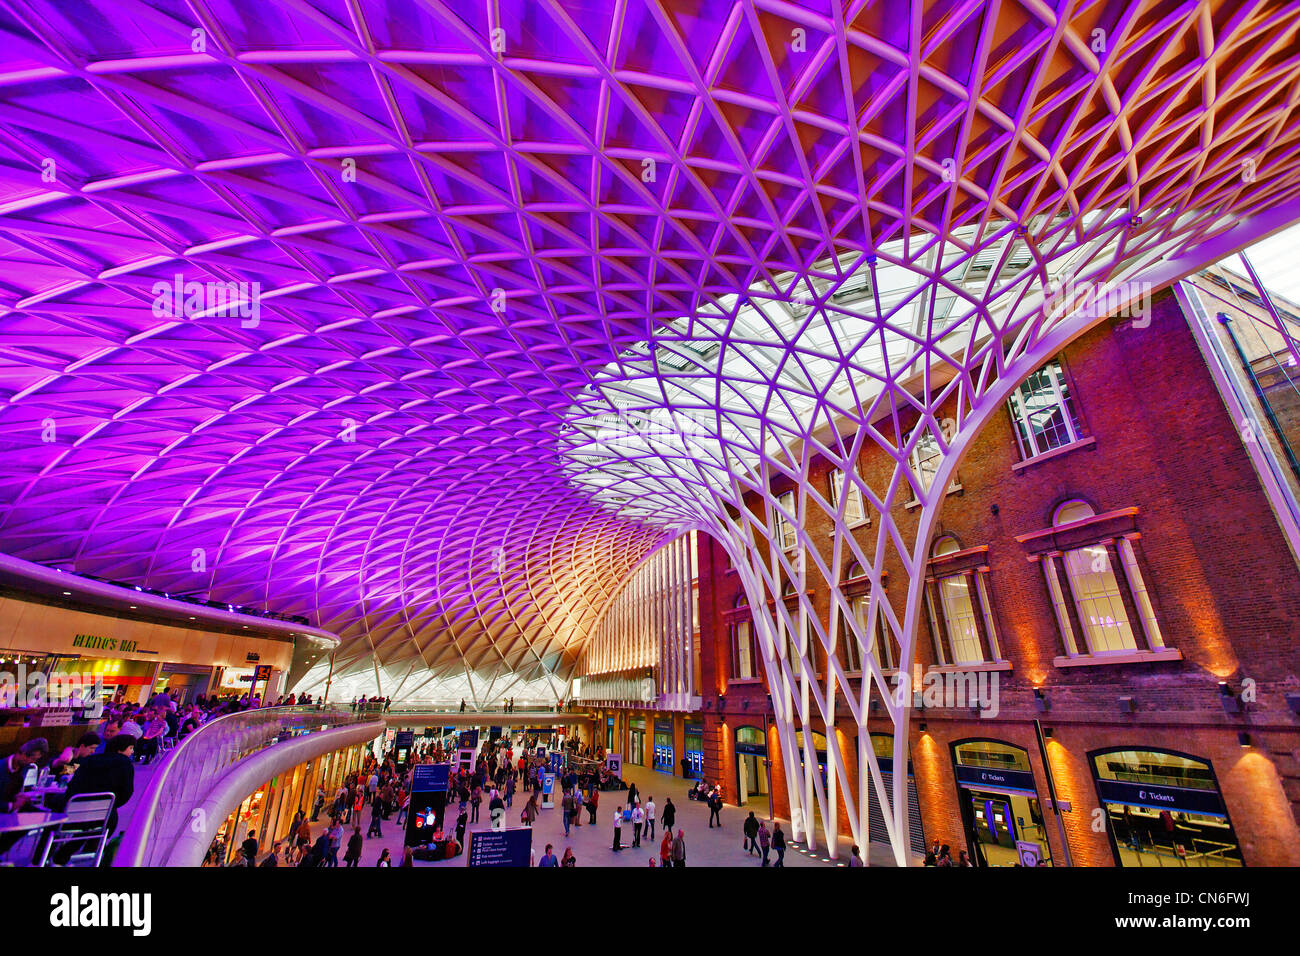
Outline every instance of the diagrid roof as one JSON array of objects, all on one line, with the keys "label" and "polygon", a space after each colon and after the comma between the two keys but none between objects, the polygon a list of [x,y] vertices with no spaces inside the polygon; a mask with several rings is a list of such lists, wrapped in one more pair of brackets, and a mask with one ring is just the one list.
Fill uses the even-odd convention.
[{"label": "diagrid roof", "polygon": [[[854,364],[879,390],[997,336],[1018,308],[994,303],[1019,272],[1029,285],[1102,259],[1109,279],[1194,245],[1261,210],[1287,210],[1300,193],[1295,10],[1274,3],[831,3],[505,0],[496,3],[345,0],[6,2],[0,21],[0,551],[130,581],[300,614],[343,635],[338,688],[410,697],[520,694],[521,682],[562,680],[617,583],[665,534],[615,514],[629,499],[664,489],[574,473],[572,421],[589,425],[592,381],[612,406],[611,368],[642,395],[647,366],[626,362],[664,334],[724,358],[788,347],[792,321],[822,357],[836,353],[837,293],[880,334]],[[770,356],[761,375],[740,374],[734,394],[779,387]],[[810,406],[791,405],[768,422],[798,421]],[[1035,257],[1038,237],[1051,244],[1050,270]],[[861,297],[865,274],[890,301]]]}]

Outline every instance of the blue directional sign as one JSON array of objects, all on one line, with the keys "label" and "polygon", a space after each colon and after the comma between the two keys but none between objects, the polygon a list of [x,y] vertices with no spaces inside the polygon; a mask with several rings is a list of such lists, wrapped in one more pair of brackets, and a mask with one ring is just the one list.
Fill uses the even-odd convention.
[{"label": "blue directional sign", "polygon": [[532,829],[525,826],[498,830],[494,829],[469,832],[468,867],[526,867],[530,865],[532,846]]}]

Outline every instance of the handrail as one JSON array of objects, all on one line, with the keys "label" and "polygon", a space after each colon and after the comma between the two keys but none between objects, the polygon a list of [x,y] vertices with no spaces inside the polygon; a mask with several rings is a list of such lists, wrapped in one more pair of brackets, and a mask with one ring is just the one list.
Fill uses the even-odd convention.
[{"label": "handrail", "polygon": [[131,817],[113,864],[119,866],[151,866],[166,859],[182,825],[188,827],[192,810],[202,802],[199,798],[202,785],[212,786],[225,770],[245,757],[285,739],[350,724],[360,724],[375,720],[371,713],[352,714],[345,708],[322,709],[309,705],[305,707],[269,707],[232,713],[208,721],[186,737],[169,753],[153,775]]}]

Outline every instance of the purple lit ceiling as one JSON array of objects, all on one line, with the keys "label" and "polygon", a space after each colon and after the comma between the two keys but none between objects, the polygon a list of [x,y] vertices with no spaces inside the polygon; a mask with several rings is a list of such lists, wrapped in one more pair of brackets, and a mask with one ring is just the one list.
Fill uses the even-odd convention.
[{"label": "purple lit ceiling", "polygon": [[[1223,220],[1296,199],[1296,7],[1248,3],[944,3],[522,2],[135,2],[0,2],[0,551],[163,589],[301,614],[343,635],[335,686],[412,698],[466,695],[486,699],[562,682],[619,580],[665,536],[592,500],[560,463],[566,421],[585,385],[669,322],[776,275],[800,275],[828,257],[860,255],[909,235],[1126,205]],[[248,307],[233,316],[212,308],[217,282]],[[175,309],[159,291],[179,283],[191,308]]]}]

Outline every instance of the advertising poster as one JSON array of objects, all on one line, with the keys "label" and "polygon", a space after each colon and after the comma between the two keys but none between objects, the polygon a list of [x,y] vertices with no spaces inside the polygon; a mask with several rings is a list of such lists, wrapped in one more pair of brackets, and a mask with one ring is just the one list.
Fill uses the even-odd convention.
[{"label": "advertising poster", "polygon": [[422,845],[430,842],[433,834],[442,825],[449,785],[451,766],[447,764],[417,765],[413,770],[413,780],[407,819],[404,846]]}]

